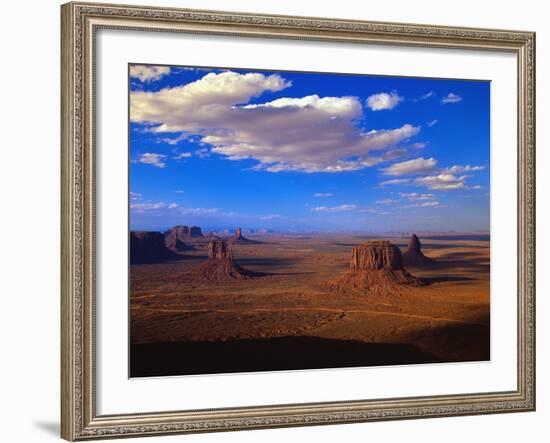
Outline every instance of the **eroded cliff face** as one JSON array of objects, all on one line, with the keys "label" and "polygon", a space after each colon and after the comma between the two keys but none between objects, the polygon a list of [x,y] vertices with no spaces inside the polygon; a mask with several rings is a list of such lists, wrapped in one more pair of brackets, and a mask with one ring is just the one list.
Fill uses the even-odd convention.
[{"label": "eroded cliff face", "polygon": [[233,261],[233,256],[231,247],[223,240],[213,240],[208,242],[208,259],[222,260],[226,260]]},{"label": "eroded cliff face", "polygon": [[401,252],[397,247],[388,241],[370,241],[362,245],[352,249],[352,257],[350,263],[350,269],[357,269],[372,270],[387,269],[398,270],[403,269],[403,264]]},{"label": "eroded cliff face", "polygon": [[173,227],[164,233],[165,242],[168,249],[176,253],[180,253],[185,251],[194,249],[194,245],[200,244],[207,241],[204,236],[200,227],[194,226],[190,227],[185,225],[178,225]]},{"label": "eroded cliff face", "polygon": [[161,232],[147,231],[134,231],[130,233],[130,264],[149,263],[154,263],[174,258],[174,254],[166,247],[164,237]]},{"label": "eroded cliff face", "polygon": [[326,283],[333,288],[344,290],[359,290],[364,291],[368,294],[373,293],[387,295],[395,295],[400,294],[409,287],[422,286],[421,280],[415,277],[405,270],[400,249],[388,241],[369,241],[352,249],[350,264],[350,269],[336,280]]}]

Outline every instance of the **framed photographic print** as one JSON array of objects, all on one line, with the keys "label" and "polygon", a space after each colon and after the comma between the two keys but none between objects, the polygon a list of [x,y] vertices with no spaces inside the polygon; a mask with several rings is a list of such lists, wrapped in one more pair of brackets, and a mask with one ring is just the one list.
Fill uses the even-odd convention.
[{"label": "framed photographic print", "polygon": [[476,29],[68,2],[62,12],[62,437],[71,440],[526,411],[535,409],[535,127],[535,35],[529,32]]}]

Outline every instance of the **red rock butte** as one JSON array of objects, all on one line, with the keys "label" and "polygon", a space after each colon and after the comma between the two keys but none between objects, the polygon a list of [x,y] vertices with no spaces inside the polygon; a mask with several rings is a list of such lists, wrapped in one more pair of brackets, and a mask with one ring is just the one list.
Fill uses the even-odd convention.
[{"label": "red rock butte", "polygon": [[244,279],[253,277],[254,273],[235,263],[233,257],[231,246],[224,240],[211,240],[208,244],[208,259],[200,265],[197,271],[197,277],[201,279],[219,281],[235,279]]},{"label": "red rock butte", "polygon": [[221,260],[226,260],[233,261],[233,256],[231,247],[227,245],[226,241],[220,240],[213,240],[208,242],[208,259]]},{"label": "red rock butte", "polygon": [[408,247],[407,251],[403,255],[403,261],[406,266],[411,267],[421,267],[432,266],[436,264],[436,261],[424,255],[421,248],[421,243],[417,235],[413,234],[410,239],[408,243]]},{"label": "red rock butte", "polygon": [[350,263],[350,269],[356,269],[372,270],[387,269],[400,270],[404,268],[401,254],[399,249],[388,241],[382,240],[380,241],[370,241],[358,247],[352,248],[352,257]]},{"label": "red rock butte", "polygon": [[132,231],[130,234],[130,264],[151,263],[160,262],[178,257],[178,256],[174,254],[166,247],[164,237],[161,232],[147,231]]},{"label": "red rock butte", "polygon": [[364,290],[368,293],[382,293],[389,295],[400,293],[408,287],[421,286],[423,282],[405,270],[400,249],[388,241],[382,240],[376,240],[367,242],[352,249],[350,264],[350,269],[335,281],[327,282],[331,286],[340,289]]},{"label": "red rock butte", "polygon": [[242,235],[242,231],[240,227],[238,227],[235,232],[235,234],[228,241],[232,244],[255,244],[260,242],[253,240],[252,240]]}]

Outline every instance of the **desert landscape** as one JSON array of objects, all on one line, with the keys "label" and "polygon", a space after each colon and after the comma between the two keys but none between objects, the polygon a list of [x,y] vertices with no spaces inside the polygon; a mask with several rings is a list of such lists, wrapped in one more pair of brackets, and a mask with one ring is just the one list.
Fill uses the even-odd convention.
[{"label": "desert landscape", "polygon": [[129,233],[130,377],[139,377],[482,361],[490,360],[490,82],[477,80],[199,66],[129,64],[128,229]]},{"label": "desert landscape", "polygon": [[420,237],[411,233],[390,236],[341,233],[298,234],[294,233],[245,233],[238,227],[233,235],[203,232],[199,227],[176,226],[165,232],[130,232],[130,301],[131,313],[130,376],[135,377],[410,364],[479,361],[490,359],[490,291],[489,236],[484,234],[427,234]]}]

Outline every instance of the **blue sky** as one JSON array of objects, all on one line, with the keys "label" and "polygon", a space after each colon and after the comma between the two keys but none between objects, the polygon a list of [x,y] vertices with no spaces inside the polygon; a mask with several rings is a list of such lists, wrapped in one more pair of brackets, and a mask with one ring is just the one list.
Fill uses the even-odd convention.
[{"label": "blue sky", "polygon": [[258,70],[189,68],[145,65],[129,65],[130,98],[130,229],[164,229],[175,224],[192,224],[206,227],[235,227],[302,231],[489,231],[490,82],[479,81],[266,71]]}]

